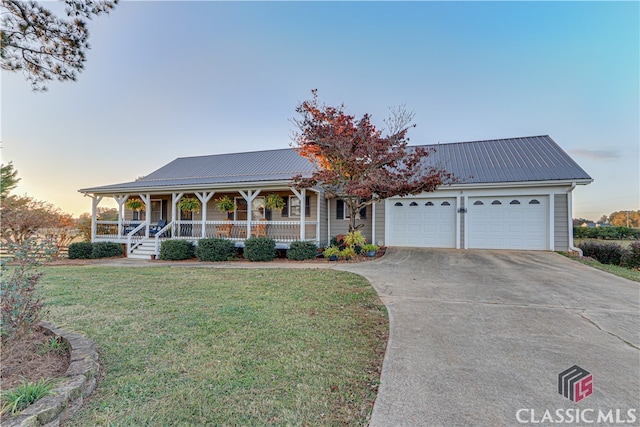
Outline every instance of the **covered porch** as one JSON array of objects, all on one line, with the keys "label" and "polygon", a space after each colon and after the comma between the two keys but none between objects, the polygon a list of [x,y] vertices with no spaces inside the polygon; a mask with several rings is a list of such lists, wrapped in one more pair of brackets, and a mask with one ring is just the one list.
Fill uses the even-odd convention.
[{"label": "covered porch", "polygon": [[[92,242],[108,241],[125,244],[128,257],[141,247],[153,247],[153,252],[158,256],[161,242],[166,239],[182,239],[194,241],[204,238],[224,238],[234,241],[238,247],[243,247],[245,239],[256,236],[270,237],[275,240],[277,249],[287,249],[292,241],[304,240],[320,244],[320,193],[316,190],[286,188],[257,188],[237,190],[207,190],[164,193],[158,192],[119,194],[87,194],[92,200]],[[98,208],[103,200],[113,197],[118,207],[118,221],[105,221],[98,218]],[[184,196],[198,199],[199,209],[192,211],[182,211],[179,207],[179,202]],[[284,207],[280,209],[268,209],[265,205],[265,197],[277,193],[284,201]],[[234,203],[234,210],[220,211],[217,201],[222,197],[230,198]],[[127,207],[127,200],[140,199],[144,206],[136,210]]]}]

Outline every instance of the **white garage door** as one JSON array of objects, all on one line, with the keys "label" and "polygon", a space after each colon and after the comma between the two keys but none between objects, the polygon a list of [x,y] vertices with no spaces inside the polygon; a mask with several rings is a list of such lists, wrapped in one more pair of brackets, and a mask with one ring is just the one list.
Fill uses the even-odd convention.
[{"label": "white garage door", "polygon": [[512,197],[485,197],[469,198],[469,205],[467,209],[467,230],[466,235],[468,239],[467,248],[503,249],[544,250],[548,247],[547,245],[548,226],[547,221],[548,200],[546,196],[517,196]]},{"label": "white garage door", "polygon": [[389,246],[456,248],[456,198],[420,198],[417,199],[390,200],[389,221],[390,227],[387,242]]}]

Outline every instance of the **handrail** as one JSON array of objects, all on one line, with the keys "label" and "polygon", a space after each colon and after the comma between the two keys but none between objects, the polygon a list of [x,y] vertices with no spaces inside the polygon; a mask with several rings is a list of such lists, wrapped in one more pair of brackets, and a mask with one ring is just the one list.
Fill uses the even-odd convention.
[{"label": "handrail", "polygon": [[134,249],[138,246],[145,240],[144,238],[140,239],[132,246],[132,241],[135,234],[147,226],[147,222],[143,222],[140,224],[135,228],[127,234],[127,251],[128,253],[132,253]]},{"label": "handrail", "polygon": [[155,254],[157,258],[159,254],[159,246],[160,248],[159,242],[160,236],[161,236],[171,228],[175,221],[171,221],[171,222],[157,232],[156,233],[154,237],[155,241]]}]

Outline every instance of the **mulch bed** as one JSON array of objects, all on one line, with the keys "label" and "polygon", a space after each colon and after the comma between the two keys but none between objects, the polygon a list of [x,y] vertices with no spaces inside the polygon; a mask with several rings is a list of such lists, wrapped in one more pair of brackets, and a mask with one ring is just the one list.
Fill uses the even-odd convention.
[{"label": "mulch bed", "polygon": [[0,389],[5,390],[15,387],[26,381],[34,382],[43,379],[64,377],[70,363],[68,349],[64,347],[55,350],[45,351],[47,344],[52,337],[46,334],[41,329],[11,340],[7,343],[3,343],[1,352],[2,362],[0,369]]}]

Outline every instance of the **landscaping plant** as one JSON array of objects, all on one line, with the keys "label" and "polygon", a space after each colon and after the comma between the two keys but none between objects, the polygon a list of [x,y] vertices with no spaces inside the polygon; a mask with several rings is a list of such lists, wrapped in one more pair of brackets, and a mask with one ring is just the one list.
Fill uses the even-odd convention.
[{"label": "landscaping plant", "polygon": [[290,244],[290,248],[288,249],[286,254],[288,259],[293,260],[300,260],[315,259],[317,252],[317,247],[314,242],[302,241],[295,241]]},{"label": "landscaping plant", "polygon": [[2,402],[2,406],[0,410],[0,415],[9,412],[13,415],[16,415],[27,407],[43,397],[54,394],[53,390],[58,382],[50,379],[47,380],[43,379],[36,382],[25,382],[16,388],[0,392],[0,399]]},{"label": "landscaping plant", "polygon": [[160,250],[159,258],[163,260],[184,260],[189,259],[194,257],[195,250],[194,246],[192,242],[185,240],[176,239],[170,240],[163,241],[161,245]]},{"label": "landscaping plant", "polygon": [[200,239],[195,250],[196,257],[201,261],[227,261],[236,257],[236,250],[234,242],[228,239],[216,238],[210,238],[208,239]]},{"label": "landscaping plant", "polygon": [[[35,238],[28,238],[20,245],[8,245],[9,257],[0,261],[1,276],[0,281],[0,294],[1,314],[0,335],[3,342],[29,332],[38,324],[43,314],[44,304],[37,292],[36,287],[43,274],[38,269],[42,260],[50,257],[55,250],[49,243],[39,243]],[[11,271],[6,267],[9,261],[14,265]]]},{"label": "landscaping plant", "polygon": [[245,258],[251,261],[272,261],[275,257],[275,240],[267,237],[253,237],[245,240],[244,255]]}]

